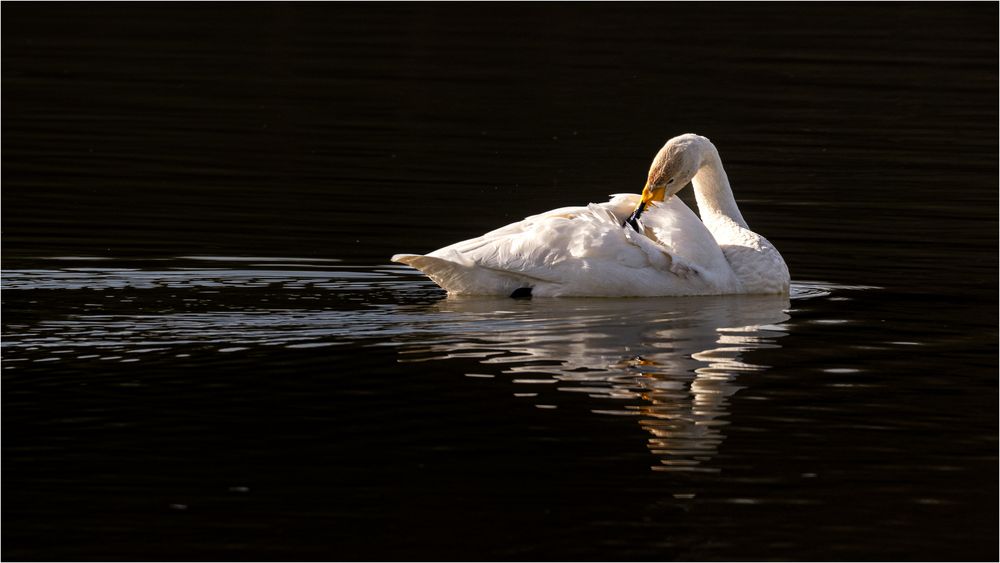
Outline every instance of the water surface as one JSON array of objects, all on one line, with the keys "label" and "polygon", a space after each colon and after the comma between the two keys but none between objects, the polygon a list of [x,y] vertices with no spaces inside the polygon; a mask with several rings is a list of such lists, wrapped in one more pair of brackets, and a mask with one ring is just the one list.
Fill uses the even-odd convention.
[{"label": "water surface", "polygon": [[[655,5],[508,6],[378,5],[32,6],[4,5],[3,66],[3,557],[27,560],[261,559],[908,560],[997,558],[997,7],[989,4],[741,6]],[[395,252],[424,252],[551,208],[600,200],[610,193],[640,190],[650,158],[667,138],[690,130],[717,144],[747,221],[781,250],[793,275],[789,297],[732,296],[671,299],[451,299],[418,272],[387,262]]]}]

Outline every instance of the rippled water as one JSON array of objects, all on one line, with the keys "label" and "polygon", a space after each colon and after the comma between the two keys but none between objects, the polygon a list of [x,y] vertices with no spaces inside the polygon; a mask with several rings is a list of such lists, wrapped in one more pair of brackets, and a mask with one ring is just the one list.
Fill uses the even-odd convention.
[{"label": "rippled water", "polygon": [[[103,267],[5,271],[4,290],[38,293],[88,290],[93,297],[64,318],[24,324],[9,322],[3,345],[5,370],[18,370],[40,363],[80,360],[125,363],[140,362],[159,357],[190,358],[194,346],[203,354],[246,352],[263,345],[296,349],[355,344],[394,348],[400,362],[423,362],[472,357],[491,367],[464,376],[476,378],[505,377],[524,390],[513,395],[530,400],[539,408],[558,408],[557,391],[580,393],[610,403],[594,402],[595,414],[639,417],[641,426],[651,433],[650,451],[663,459],[656,470],[719,470],[706,465],[722,440],[729,397],[738,391],[737,376],[766,369],[741,359],[747,351],[778,347],[775,340],[785,335],[791,302],[788,297],[754,296],[664,299],[557,299],[525,303],[506,299],[470,298],[441,300],[431,283],[415,280],[408,268],[330,270],[332,259],[315,263],[302,259],[187,257],[188,261],[247,262],[244,269],[174,267],[167,270]],[[796,282],[790,298],[796,301],[829,296],[833,291],[869,289]],[[265,290],[261,295],[244,294],[237,310],[219,306],[221,290]],[[392,302],[373,303],[372,295],[392,295]],[[316,270],[280,270],[284,263]],[[149,310],[157,306],[168,308],[160,314]],[[258,306],[246,308],[251,295]]]},{"label": "rippled water", "polygon": [[[50,559],[836,560],[995,559],[997,552],[997,12],[995,4],[727,6],[725,16],[699,5],[530,5],[485,7],[420,5],[58,6],[5,5],[3,47],[3,558]],[[649,158],[666,138],[691,129],[718,144],[745,217],[783,252],[794,279],[790,297],[733,296],[661,299],[453,299],[414,270],[387,263],[395,252],[424,252],[543,210],[640,189]]]},{"label": "rippled water", "polygon": [[[340,525],[345,518],[366,537],[374,532],[362,523],[396,521],[452,504],[435,496],[469,488],[485,518],[543,512],[542,533],[553,511],[568,511],[574,502],[620,490],[622,504],[603,507],[611,513],[638,502],[648,514],[638,522],[595,522],[590,505],[579,522],[562,520],[558,527],[626,529],[629,534],[668,533],[653,545],[644,539],[622,552],[632,557],[697,544],[682,557],[728,557],[729,547],[700,545],[711,535],[669,532],[680,518],[714,518],[725,506],[764,507],[772,520],[761,544],[780,556],[819,552],[785,537],[795,526],[786,511],[829,517],[827,510],[845,511],[838,497],[860,480],[867,497],[849,502],[856,511],[874,503],[903,502],[902,510],[954,516],[979,494],[974,475],[993,458],[954,460],[935,449],[914,453],[896,440],[939,431],[954,419],[920,391],[937,376],[911,366],[943,355],[959,362],[976,352],[951,330],[930,331],[904,307],[888,306],[884,288],[795,281],[790,298],[743,296],[660,299],[444,299],[436,286],[406,267],[356,267],[333,260],[204,256],[114,265],[116,261],[67,257],[45,260],[45,268],[5,270],[3,357],[6,409],[34,418],[51,411],[56,418],[11,441],[12,464],[44,469],[41,475],[19,477],[30,487],[10,493],[16,500],[77,491],[55,503],[72,516],[74,496],[108,509],[89,527],[112,538],[135,528],[118,520],[138,513],[157,523],[173,512],[204,511],[196,522],[214,531],[207,546],[156,546],[167,553],[326,553],[345,539],[293,548],[277,537],[249,538],[223,521],[270,530],[274,520],[297,522],[303,493],[324,500],[313,517]],[[491,480],[509,480],[537,462],[526,474],[552,473],[516,488],[514,505],[493,497]],[[528,551],[560,549],[583,557],[592,550],[619,549],[612,540],[550,545],[536,538]],[[388,542],[386,552],[439,545],[442,530]],[[425,483],[410,481],[436,463],[456,463],[456,468],[439,468],[433,501],[419,500]],[[24,504],[27,528],[47,529],[49,508]],[[383,477],[402,481],[371,485],[355,472],[372,464],[387,464]],[[846,521],[812,531],[865,536],[865,526]],[[990,439],[985,428],[946,439],[951,448]],[[405,489],[396,514],[386,514],[380,490]],[[881,534],[907,534],[908,524],[893,517],[879,521]],[[552,487],[577,491],[578,500],[551,507]],[[69,479],[45,460],[83,464]],[[404,440],[400,460],[382,451],[396,434]],[[501,474],[459,477],[453,471],[481,470],[485,461]],[[121,494],[134,498],[123,513],[106,505]],[[858,556],[866,547],[844,543],[836,558]],[[303,483],[288,464],[314,463]],[[988,390],[993,381],[971,379],[962,388]],[[516,545],[492,545],[495,553],[517,557]],[[889,324],[891,332],[869,319],[873,306]],[[265,508],[243,515],[260,493]],[[241,537],[237,545],[212,543],[230,534]],[[155,460],[166,463],[161,468],[138,469]],[[362,514],[341,515],[339,505]],[[538,451],[559,444],[561,453]],[[675,475],[654,481],[653,472]],[[106,553],[93,545],[83,553]]]}]

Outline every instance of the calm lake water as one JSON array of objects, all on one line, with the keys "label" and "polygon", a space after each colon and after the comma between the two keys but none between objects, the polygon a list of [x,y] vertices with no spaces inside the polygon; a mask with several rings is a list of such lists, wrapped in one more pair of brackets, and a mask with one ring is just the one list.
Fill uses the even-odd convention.
[{"label": "calm lake water", "polygon": [[[650,5],[560,4],[4,5],[2,178],[3,554],[4,560],[371,560],[726,560],[996,560],[998,540],[998,76],[997,4]],[[650,159],[665,140],[685,131],[709,136],[719,148],[747,222],[781,249],[794,278],[790,298],[737,296],[663,299],[451,299],[416,271],[387,262],[394,252],[426,252],[544,210],[641,190]]]}]

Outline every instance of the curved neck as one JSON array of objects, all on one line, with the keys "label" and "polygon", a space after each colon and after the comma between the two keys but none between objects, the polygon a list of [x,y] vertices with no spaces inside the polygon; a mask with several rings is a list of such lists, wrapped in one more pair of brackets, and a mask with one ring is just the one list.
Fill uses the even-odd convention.
[{"label": "curved neck", "polygon": [[722,220],[728,219],[744,228],[749,228],[740,212],[733,195],[727,175],[722,165],[721,159],[715,147],[709,143],[705,151],[705,157],[702,165],[692,180],[692,186],[695,192],[697,202],[702,221],[710,227]]}]

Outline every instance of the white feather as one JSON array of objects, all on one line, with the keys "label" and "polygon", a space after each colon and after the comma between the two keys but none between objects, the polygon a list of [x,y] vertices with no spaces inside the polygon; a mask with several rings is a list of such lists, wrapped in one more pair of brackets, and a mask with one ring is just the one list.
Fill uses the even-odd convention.
[{"label": "white feather", "polygon": [[[453,295],[508,295],[518,288],[531,288],[533,296],[667,296],[745,293],[788,293],[789,273],[779,253],[767,240],[748,229],[738,211],[715,148],[705,137],[682,136],[668,142],[661,154],[682,138],[685,151],[701,151],[699,165],[692,181],[705,223],[677,197],[653,204],[641,217],[642,234],[621,224],[640,200],[639,194],[615,194],[609,202],[576,207],[566,207],[533,216],[477,237],[447,246],[426,255],[398,254],[391,259],[417,268]],[[659,156],[654,166],[669,166],[668,159]]]}]

